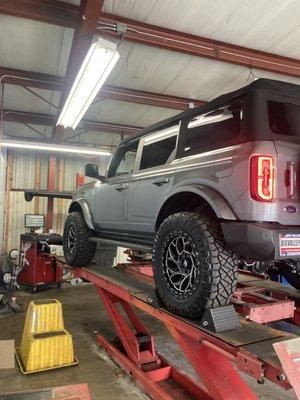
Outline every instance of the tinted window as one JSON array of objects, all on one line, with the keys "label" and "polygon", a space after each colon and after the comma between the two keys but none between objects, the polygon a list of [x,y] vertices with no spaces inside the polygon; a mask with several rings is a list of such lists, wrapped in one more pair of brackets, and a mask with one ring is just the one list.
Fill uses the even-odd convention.
[{"label": "tinted window", "polygon": [[242,111],[241,103],[235,103],[237,104],[227,106],[204,114],[199,115],[188,121],[186,129],[182,134],[180,153],[180,157],[190,156],[216,147],[216,145],[221,145],[238,137],[241,131]]},{"label": "tinted window", "polygon": [[300,106],[295,104],[290,103],[286,103],[274,101],[268,101],[268,108],[269,124],[270,128],[274,133],[282,135],[287,135],[300,137]]},{"label": "tinted window", "polygon": [[131,173],[133,170],[137,151],[138,143],[139,142],[135,142],[127,147],[119,150],[118,151],[116,155],[108,174],[109,177]]},{"label": "tinted window", "polygon": [[172,157],[175,156],[175,150],[178,130],[178,126],[175,126],[168,128],[150,135],[145,138],[144,143],[141,159],[140,170],[162,165],[167,164],[165,163],[170,162]]}]

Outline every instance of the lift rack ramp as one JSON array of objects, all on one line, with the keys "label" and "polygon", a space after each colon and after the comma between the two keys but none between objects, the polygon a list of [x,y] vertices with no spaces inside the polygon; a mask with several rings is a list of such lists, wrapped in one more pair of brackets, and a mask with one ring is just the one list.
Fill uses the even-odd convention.
[{"label": "lift rack ramp", "polygon": [[[101,268],[101,272],[84,268],[74,270],[75,275],[93,283],[114,326],[118,339],[113,343],[108,342],[101,334],[97,333],[97,341],[114,360],[140,384],[148,395],[154,399],[164,399],[239,400],[258,399],[257,395],[253,392],[239,374],[238,370],[245,372],[262,384],[265,378],[285,389],[294,389],[298,399],[300,399],[300,365],[299,336],[284,332],[265,325],[249,321],[241,317],[241,327],[222,333],[211,332],[203,328],[198,321],[183,318],[171,313],[159,303],[153,283],[139,278],[124,271],[113,268]],[[132,305],[163,322],[200,379],[199,383],[172,365],[161,355],[155,349],[153,336],[133,309]],[[274,349],[274,345],[279,346],[278,353],[284,364],[282,365]],[[293,352],[287,344],[294,343]]]}]

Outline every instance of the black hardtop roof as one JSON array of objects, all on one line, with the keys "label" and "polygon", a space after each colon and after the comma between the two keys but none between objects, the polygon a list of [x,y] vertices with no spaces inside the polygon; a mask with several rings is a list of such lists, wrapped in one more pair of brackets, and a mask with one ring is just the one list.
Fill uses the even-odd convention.
[{"label": "black hardtop roof", "polygon": [[253,91],[271,92],[300,99],[300,85],[293,84],[281,81],[266,79],[258,79],[235,91],[221,95],[215,99],[200,106],[186,110],[174,116],[151,125],[124,139],[120,144],[121,145],[132,142],[150,133],[176,123],[184,118],[189,117],[210,111],[214,109],[222,106],[235,99],[245,95]]}]

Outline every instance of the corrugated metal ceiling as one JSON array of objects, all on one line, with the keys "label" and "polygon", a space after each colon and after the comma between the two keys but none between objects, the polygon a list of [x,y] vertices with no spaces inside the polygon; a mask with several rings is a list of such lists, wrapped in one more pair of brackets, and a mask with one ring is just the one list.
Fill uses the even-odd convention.
[{"label": "corrugated metal ceiling", "polygon": [[[155,92],[199,99],[202,100],[210,100],[222,94],[239,88],[249,83],[247,79],[250,73],[249,69],[241,66],[231,64],[164,50],[158,48],[123,42],[120,47],[121,58],[109,77],[108,82],[116,85],[151,91]],[[258,70],[252,70],[257,77],[268,77],[274,79],[283,80],[300,84],[300,79]]]},{"label": "corrugated metal ceiling", "polygon": [[300,36],[300,4],[298,0],[225,0],[132,0],[105,0],[103,11],[132,19],[175,30],[222,41],[255,49],[285,55],[289,57],[300,58],[299,40]]},{"label": "corrugated metal ceiling", "polygon": [[[41,113],[53,115],[56,115],[56,109],[47,103],[43,101],[22,87],[7,84],[4,89],[5,91],[5,101],[4,108],[10,110],[29,112]],[[59,101],[60,96],[58,92],[49,91],[36,88],[32,90],[52,103],[57,106]]]},{"label": "corrugated metal ceiling", "polygon": [[[300,2],[296,0],[253,0],[249,1],[231,0],[224,1],[220,0],[105,0],[104,11],[145,22],[185,32],[296,58],[300,58]],[[120,86],[160,93],[208,100],[245,85],[249,76],[249,69],[243,67],[127,42],[123,42],[120,47],[121,58],[109,78],[108,83]],[[65,72],[73,35],[73,30],[35,21],[0,15],[0,64],[8,67],[63,76]],[[144,126],[176,114],[176,110],[145,106],[109,100],[105,100],[92,105],[85,118],[110,122]],[[55,114],[55,109],[35,98],[22,88],[6,86],[4,107],[24,111]],[[300,84],[300,79],[255,70],[254,74],[259,77],[266,77],[293,82]],[[5,132],[9,134],[24,135],[28,132],[22,125],[5,123]],[[95,144],[103,140],[110,143],[112,135],[98,134],[84,134],[82,139],[91,142],[91,137],[96,140]],[[57,104],[59,95],[48,91],[39,91],[49,100]],[[78,0],[70,0],[69,3],[78,4]],[[46,128],[47,135],[50,128]]]},{"label": "corrugated metal ceiling", "polygon": [[167,118],[178,113],[180,111],[170,109],[130,103],[113,100],[105,100],[92,105],[86,114],[85,118],[92,120],[100,120],[108,122],[125,124],[139,126],[146,126],[159,120]]},{"label": "corrugated metal ceiling", "polygon": [[9,16],[0,14],[0,64],[4,66],[31,71],[64,76],[65,74],[70,48],[73,36],[73,30],[68,28],[47,24],[37,21]]}]

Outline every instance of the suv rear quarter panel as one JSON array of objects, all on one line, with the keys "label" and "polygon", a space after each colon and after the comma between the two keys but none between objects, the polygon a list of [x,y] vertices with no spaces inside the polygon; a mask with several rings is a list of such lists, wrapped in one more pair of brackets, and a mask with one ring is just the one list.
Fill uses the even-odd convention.
[{"label": "suv rear quarter panel", "polygon": [[234,166],[235,160],[240,154],[242,147],[240,144],[206,152],[195,156],[182,158],[174,161],[174,165],[176,165],[176,173],[174,183],[173,193],[186,190],[188,188],[201,196],[210,204],[219,218],[233,220],[238,219],[231,205],[242,193],[246,189],[237,184],[230,188],[229,185],[232,185],[232,178],[234,171]]},{"label": "suv rear quarter panel", "polygon": [[[279,158],[275,145],[273,141],[256,141],[243,144],[241,149],[234,162],[233,173],[231,177],[232,181],[228,183],[231,187],[238,185],[243,189],[241,195],[232,204],[233,209],[240,220],[245,221],[254,221],[277,222],[283,225],[299,225],[299,219],[295,221],[295,216],[287,214],[284,210],[288,203],[283,197],[284,175],[286,167],[281,161],[282,155]],[[250,165],[249,160],[251,156],[256,154],[269,155],[274,157],[274,180],[275,184],[274,191],[274,198],[272,202],[260,202],[251,198],[250,189]]]}]

